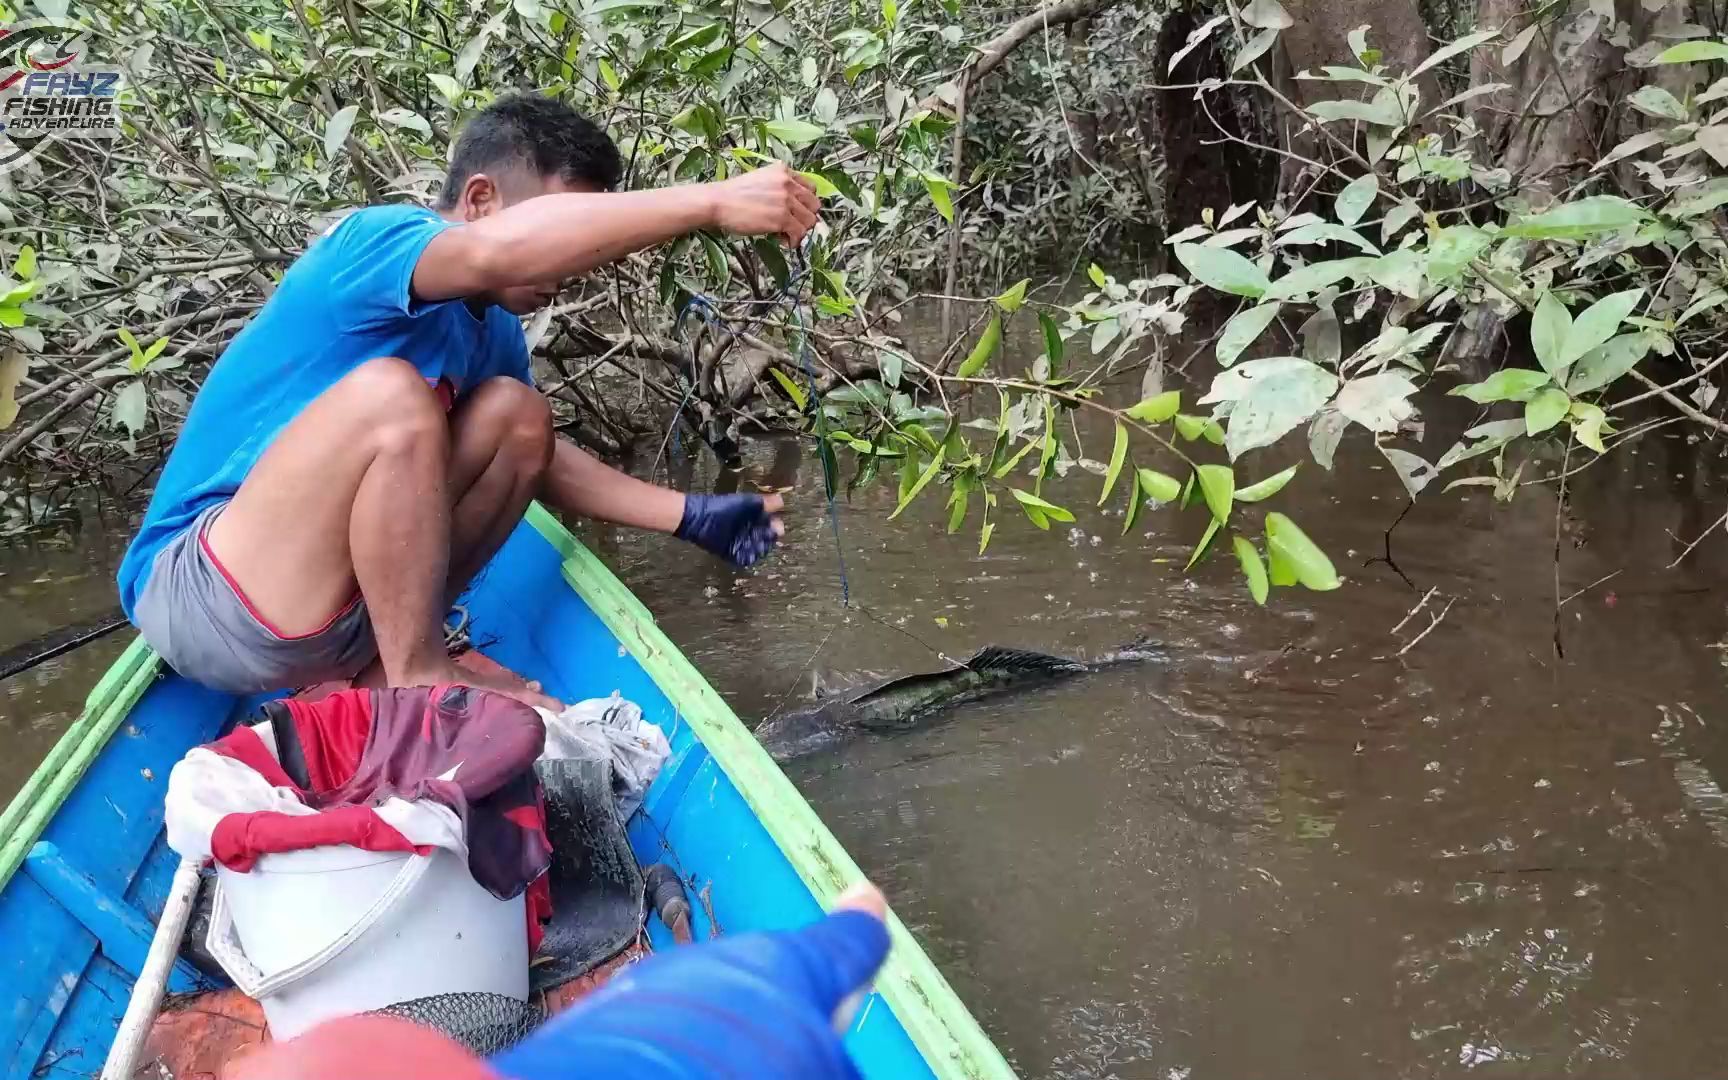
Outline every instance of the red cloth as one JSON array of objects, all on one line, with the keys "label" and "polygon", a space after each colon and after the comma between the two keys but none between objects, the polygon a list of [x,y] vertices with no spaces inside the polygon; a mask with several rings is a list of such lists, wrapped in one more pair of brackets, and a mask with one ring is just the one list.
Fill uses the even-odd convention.
[{"label": "red cloth", "polygon": [[527,892],[530,948],[538,948],[541,923],[552,914],[546,873],[551,853],[539,787],[532,768],[545,740],[542,722],[531,707],[503,696],[460,686],[339,691],[315,702],[282,699],[263,705],[259,721],[270,721],[276,744],[275,754],[252,727],[241,727],[210,746],[212,751],[240,760],[277,787],[293,787],[318,815],[292,815],[268,812],[226,815],[216,826],[211,841],[212,856],[229,868],[247,872],[261,855],[343,843],[366,850],[426,852],[372,809],[388,799],[432,800],[453,810],[463,822],[470,872],[477,882],[502,900]]}]

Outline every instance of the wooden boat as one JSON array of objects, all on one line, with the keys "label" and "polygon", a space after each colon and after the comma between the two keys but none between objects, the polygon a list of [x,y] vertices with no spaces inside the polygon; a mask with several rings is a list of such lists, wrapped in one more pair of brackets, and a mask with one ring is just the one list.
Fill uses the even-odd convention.
[{"label": "wooden boat", "polygon": [[[642,865],[672,858],[694,885],[696,935],[796,926],[810,921],[861,873],[830,832],[704,678],[662,633],[645,607],[546,510],[536,505],[467,597],[472,636],[487,656],[569,701],[621,691],[669,734],[673,752],[628,831]],[[90,694],[86,709],[0,817],[0,986],[0,1059],[6,1078],[93,1076],[100,1071],[163,906],[178,861],[163,837],[163,797],[170,768],[191,747],[212,739],[257,704],[203,688],[173,674],[142,641],[135,641]],[[982,1078],[1012,1075],[1002,1057],[904,926],[891,918],[893,953],[847,1035],[847,1044],[866,1077]],[[178,1075],[216,1071],[227,1049],[214,1045],[178,1048]],[[168,982],[170,992],[209,988],[209,979],[181,961]],[[193,1024],[167,1041],[196,1043],[215,1029]],[[655,947],[672,947],[663,927],[651,918],[648,938]]]}]

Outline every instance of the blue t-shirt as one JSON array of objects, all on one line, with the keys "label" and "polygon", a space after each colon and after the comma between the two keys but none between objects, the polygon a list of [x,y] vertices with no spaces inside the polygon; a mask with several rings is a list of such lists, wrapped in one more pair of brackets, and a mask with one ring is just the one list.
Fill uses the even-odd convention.
[{"label": "blue t-shirt", "polygon": [[381,206],[355,211],[319,240],[291,266],[272,297],[227,347],[200,389],[158,483],[139,532],[120,566],[118,581],[123,608],[130,617],[158,553],[206,508],[230,498],[275,436],[313,400],[363,362],[382,357],[406,358],[432,383],[446,380],[457,399],[487,378],[506,375],[531,383],[530,361],[519,319],[493,305],[478,319],[462,299],[428,304],[412,299],[409,287],[418,258],[431,239],[451,224],[423,207]]}]

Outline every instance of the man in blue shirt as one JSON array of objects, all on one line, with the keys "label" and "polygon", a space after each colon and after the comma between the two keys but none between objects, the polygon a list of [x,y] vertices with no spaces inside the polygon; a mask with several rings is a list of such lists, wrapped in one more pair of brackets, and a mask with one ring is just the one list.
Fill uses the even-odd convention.
[{"label": "man in blue shirt", "polygon": [[781,532],[777,497],[687,495],[632,479],[553,435],[550,408],[534,387],[519,318],[553,299],[565,282],[604,264],[699,228],[782,237],[795,246],[815,223],[819,203],[809,183],[781,164],[710,184],[616,193],[622,161],[605,133],[562,103],[533,94],[504,97],[472,119],[457,141],[438,207],[382,206],[354,212],[312,245],[214,365],[191,410],[118,577],[123,605],[148,642],[181,674],[219,689],[245,693],[360,675],[363,683],[404,686],[477,681],[446,658],[442,625],[448,606],[504,541],[533,497],[567,512],[672,534],[747,566],[771,549]]}]

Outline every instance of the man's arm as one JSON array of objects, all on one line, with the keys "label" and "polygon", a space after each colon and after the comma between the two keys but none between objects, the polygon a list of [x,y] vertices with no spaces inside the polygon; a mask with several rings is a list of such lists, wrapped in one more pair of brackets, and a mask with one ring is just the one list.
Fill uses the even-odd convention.
[{"label": "man's arm", "polygon": [[445,230],[429,243],[416,264],[412,280],[413,295],[428,303],[483,294],[507,287],[560,282],[702,227],[749,235],[783,235],[795,245],[814,224],[820,204],[810,183],[781,163],[719,182],[631,192],[550,194],[528,199],[482,219]]},{"label": "man's arm", "polygon": [[652,485],[607,466],[567,440],[555,439],[553,459],[542,483],[541,497],[557,510],[613,523],[672,534],[741,566],[751,565],[774,547],[784,530],[777,515],[784,503],[778,494],[689,495]]}]

